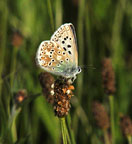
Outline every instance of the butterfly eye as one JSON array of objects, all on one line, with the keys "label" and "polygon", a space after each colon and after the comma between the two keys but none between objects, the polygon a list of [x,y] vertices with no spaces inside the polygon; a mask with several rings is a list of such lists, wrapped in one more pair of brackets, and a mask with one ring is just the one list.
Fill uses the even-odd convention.
[{"label": "butterfly eye", "polygon": [[82,72],[81,71],[81,68],[79,66],[78,68],[78,73]]}]

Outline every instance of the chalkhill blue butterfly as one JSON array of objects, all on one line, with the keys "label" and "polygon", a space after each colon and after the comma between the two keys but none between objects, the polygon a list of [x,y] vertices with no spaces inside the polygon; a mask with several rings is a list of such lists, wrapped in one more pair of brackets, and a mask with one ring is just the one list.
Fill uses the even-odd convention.
[{"label": "chalkhill blue butterfly", "polygon": [[78,58],[77,43],[75,30],[73,24],[69,23],[67,23],[62,25],[56,30],[58,31],[55,31],[50,40],[42,41],[38,49],[36,56],[37,63],[40,67],[46,71],[65,78],[76,78],[76,75],[81,72],[81,68],[78,65]]}]

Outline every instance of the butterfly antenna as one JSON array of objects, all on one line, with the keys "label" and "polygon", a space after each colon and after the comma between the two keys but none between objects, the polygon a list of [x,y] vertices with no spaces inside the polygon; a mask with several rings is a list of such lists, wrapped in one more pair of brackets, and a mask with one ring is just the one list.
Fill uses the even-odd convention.
[{"label": "butterfly antenna", "polygon": [[97,69],[92,65],[81,65],[83,66],[79,66],[83,69],[87,69],[88,68],[93,69]]}]

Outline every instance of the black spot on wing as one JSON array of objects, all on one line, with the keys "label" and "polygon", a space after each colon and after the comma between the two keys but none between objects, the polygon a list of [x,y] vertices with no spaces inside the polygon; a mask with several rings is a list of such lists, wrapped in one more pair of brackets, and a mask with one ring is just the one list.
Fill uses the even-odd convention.
[{"label": "black spot on wing", "polygon": [[67,52],[71,55],[72,54],[71,51],[69,51]]},{"label": "black spot on wing", "polygon": [[64,42],[66,41],[62,41],[62,44],[66,43]]},{"label": "black spot on wing", "polygon": [[71,45],[67,45],[68,48],[71,48]]},{"label": "black spot on wing", "polygon": [[66,48],[64,47],[63,48],[66,52]]}]

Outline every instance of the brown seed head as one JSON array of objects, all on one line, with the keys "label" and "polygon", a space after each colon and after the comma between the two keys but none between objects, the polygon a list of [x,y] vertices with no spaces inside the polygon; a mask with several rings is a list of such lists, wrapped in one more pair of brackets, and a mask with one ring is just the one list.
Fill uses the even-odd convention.
[{"label": "brown seed head", "polygon": [[54,88],[52,87],[52,83],[53,85],[55,80],[54,79],[54,78],[50,73],[46,72],[42,72],[41,74],[40,72],[39,79],[40,83],[42,87],[43,94],[45,95],[48,102],[52,104],[54,103],[54,97],[51,93],[52,90],[53,92]]},{"label": "brown seed head", "polygon": [[26,97],[27,99],[27,91],[24,89],[20,90],[15,94],[15,103],[18,104],[22,103],[25,99]]},{"label": "brown seed head", "polygon": [[12,37],[12,45],[16,47],[22,46],[21,45],[23,41],[23,36],[19,33],[21,32],[14,32],[13,36]]},{"label": "brown seed head", "polygon": [[103,58],[102,65],[102,72],[103,86],[104,90],[106,94],[110,95],[115,93],[115,78],[114,69],[113,71],[111,60],[109,58],[105,58],[104,60]]},{"label": "brown seed head", "polygon": [[129,116],[121,116],[120,121],[121,130],[123,134],[123,135],[127,137],[128,136],[132,136],[132,122]]},{"label": "brown seed head", "polygon": [[103,105],[98,102],[94,102],[92,106],[92,110],[94,118],[98,127],[100,127],[102,129],[108,129],[109,127],[109,118],[107,113]]},{"label": "brown seed head", "polygon": [[74,88],[74,86],[67,83],[67,80],[61,79],[59,79],[55,81],[54,88],[54,109],[55,115],[59,117],[63,117],[67,115],[69,111],[71,106],[70,104],[70,100],[73,95],[72,91]]}]

